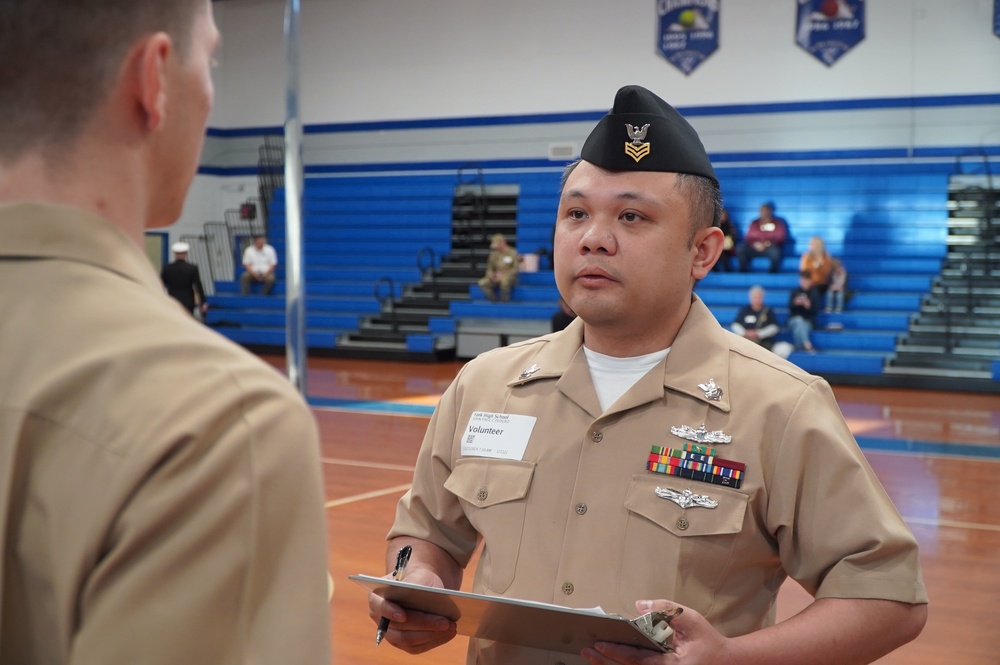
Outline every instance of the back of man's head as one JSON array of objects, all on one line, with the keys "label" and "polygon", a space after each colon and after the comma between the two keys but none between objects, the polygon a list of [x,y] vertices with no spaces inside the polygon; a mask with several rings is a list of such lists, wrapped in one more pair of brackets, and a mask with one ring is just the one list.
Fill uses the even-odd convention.
[{"label": "back of man's head", "polygon": [[105,102],[130,48],[141,36],[156,32],[167,32],[181,58],[188,54],[195,14],[208,6],[208,0],[0,0],[0,164],[10,164],[32,151],[41,151],[50,156],[70,146],[78,139],[99,106]]}]

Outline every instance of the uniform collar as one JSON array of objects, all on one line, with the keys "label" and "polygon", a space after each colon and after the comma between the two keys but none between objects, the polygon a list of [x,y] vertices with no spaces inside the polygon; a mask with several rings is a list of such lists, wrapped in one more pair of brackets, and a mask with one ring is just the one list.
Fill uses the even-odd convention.
[{"label": "uniform collar", "polygon": [[[690,396],[724,412],[730,411],[728,387],[729,383],[729,346],[725,331],[697,295],[693,295],[690,309],[663,364],[662,388]],[[578,404],[589,404],[594,391],[583,349],[583,323],[578,317],[562,332],[546,336],[547,342],[516,377],[511,377],[507,385],[511,387],[542,379],[559,379],[558,388]],[[717,399],[713,399],[708,389],[700,387],[708,384],[711,379],[721,391]]]},{"label": "uniform collar", "polygon": [[[729,376],[729,342],[727,334],[715,317],[697,295],[693,295],[690,310],[676,337],[665,362],[664,381],[665,388],[693,397],[725,412],[730,411]],[[717,399],[713,399],[706,388],[700,387],[708,384],[711,379],[722,392]]]},{"label": "uniform collar", "polygon": [[29,259],[33,258],[56,259],[92,265],[109,270],[161,294],[163,286],[148,259],[123,232],[104,218],[92,212],[68,206],[31,202],[0,204],[0,232],[4,240],[0,248],[0,259],[7,258]]}]

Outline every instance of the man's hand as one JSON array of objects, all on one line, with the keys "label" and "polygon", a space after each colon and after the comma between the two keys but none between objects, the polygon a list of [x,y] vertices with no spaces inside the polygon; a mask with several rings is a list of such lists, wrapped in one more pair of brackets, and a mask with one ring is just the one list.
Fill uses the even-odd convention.
[{"label": "man's hand", "polygon": [[[376,625],[383,616],[391,620],[384,639],[394,646],[410,654],[420,654],[446,643],[456,636],[456,624],[445,617],[405,609],[386,600],[374,593],[369,593],[369,614]],[[444,588],[443,580],[427,568],[412,569],[408,567],[405,581],[437,588]]]},{"label": "man's hand", "polygon": [[726,662],[725,647],[727,640],[696,611],[665,600],[651,601],[636,601],[636,607],[639,612],[661,611],[676,607],[682,607],[684,611],[669,623],[675,632],[669,639],[675,651],[666,653],[606,642],[599,642],[591,649],[585,649],[581,654],[588,662],[597,665],[687,665],[707,665]]}]

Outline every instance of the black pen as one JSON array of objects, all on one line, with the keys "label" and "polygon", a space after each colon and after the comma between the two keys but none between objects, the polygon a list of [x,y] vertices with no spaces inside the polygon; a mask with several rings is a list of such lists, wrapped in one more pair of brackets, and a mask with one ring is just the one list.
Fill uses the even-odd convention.
[{"label": "black pen", "polygon": [[[406,545],[401,548],[397,554],[395,565],[392,575],[394,580],[401,580],[404,569],[410,557],[412,550],[411,545]],[[379,645],[388,629],[390,622],[389,617],[382,617],[379,621],[376,634],[376,645]]]}]

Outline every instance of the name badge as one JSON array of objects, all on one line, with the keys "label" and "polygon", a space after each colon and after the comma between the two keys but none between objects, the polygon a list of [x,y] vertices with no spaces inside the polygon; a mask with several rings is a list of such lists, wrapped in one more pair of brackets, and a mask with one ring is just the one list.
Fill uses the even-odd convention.
[{"label": "name badge", "polygon": [[537,419],[531,416],[476,411],[473,413],[462,437],[461,451],[463,456],[470,456],[517,460],[522,460],[532,430]]}]

